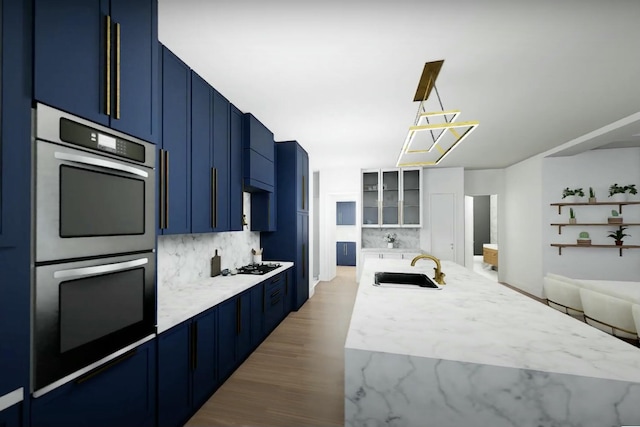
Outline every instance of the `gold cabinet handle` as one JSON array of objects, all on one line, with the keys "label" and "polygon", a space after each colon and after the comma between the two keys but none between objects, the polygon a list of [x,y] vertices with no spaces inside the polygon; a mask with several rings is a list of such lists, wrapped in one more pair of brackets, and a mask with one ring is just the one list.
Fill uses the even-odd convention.
[{"label": "gold cabinet handle", "polygon": [[116,105],[115,118],[120,119],[120,109],[121,101],[120,103],[121,83],[121,27],[119,23],[115,23],[116,37]]},{"label": "gold cabinet handle", "polygon": [[111,116],[111,17],[107,14],[106,19],[106,80],[105,112],[107,116]]}]

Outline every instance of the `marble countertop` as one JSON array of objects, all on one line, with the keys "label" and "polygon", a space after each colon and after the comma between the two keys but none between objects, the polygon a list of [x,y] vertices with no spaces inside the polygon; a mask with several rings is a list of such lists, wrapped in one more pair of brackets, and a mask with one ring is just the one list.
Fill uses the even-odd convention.
[{"label": "marble countertop", "polygon": [[417,248],[394,248],[383,247],[379,248],[361,248],[361,252],[374,253],[386,252],[399,253],[424,253],[423,249]]},{"label": "marble countertop", "polygon": [[432,277],[434,264],[425,259],[412,268],[408,260],[367,259],[364,265],[346,341],[345,348],[472,363],[635,382],[640,382],[640,349],[622,341],[515,291],[481,276],[453,262],[443,261],[442,267],[447,284],[440,290],[413,287],[401,288],[385,288],[372,286],[374,272],[379,271],[406,272],[422,272]]},{"label": "marble countertop", "polygon": [[158,287],[158,295],[157,334],[161,333],[254,286],[261,282],[290,268],[294,265],[292,262],[270,261],[263,262],[279,262],[282,266],[264,275],[255,275],[239,274],[232,276],[219,276],[177,286]]},{"label": "marble countertop", "polygon": [[496,244],[483,244],[483,248],[492,249],[497,251],[498,249],[498,245]]}]

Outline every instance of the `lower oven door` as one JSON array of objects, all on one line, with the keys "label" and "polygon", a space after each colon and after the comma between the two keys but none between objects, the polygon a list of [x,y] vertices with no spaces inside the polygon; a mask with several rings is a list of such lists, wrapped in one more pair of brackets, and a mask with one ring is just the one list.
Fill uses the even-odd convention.
[{"label": "lower oven door", "polygon": [[36,391],[44,388],[51,389],[106,361],[114,353],[155,333],[155,253],[149,252],[140,254],[112,257],[95,260],[40,266],[35,267],[35,300],[33,325],[34,353],[34,377],[32,389]]},{"label": "lower oven door", "polygon": [[152,168],[49,142],[36,140],[36,176],[35,199],[36,225],[35,259],[36,263],[150,250],[155,247],[155,172]]}]

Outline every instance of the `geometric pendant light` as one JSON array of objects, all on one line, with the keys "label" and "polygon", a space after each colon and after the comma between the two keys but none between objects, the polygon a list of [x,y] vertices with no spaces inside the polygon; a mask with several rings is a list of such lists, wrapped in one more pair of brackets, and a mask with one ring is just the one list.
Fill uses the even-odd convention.
[{"label": "geometric pendant light", "polygon": [[[409,127],[408,132],[396,163],[396,167],[423,166],[435,166],[441,161],[479,125],[479,121],[470,121],[456,122],[457,117],[461,114],[459,110],[444,110],[435,82],[444,61],[426,62],[414,98],[415,102],[420,102],[414,123]],[[426,112],[425,104],[433,88],[438,100],[441,111]]]}]

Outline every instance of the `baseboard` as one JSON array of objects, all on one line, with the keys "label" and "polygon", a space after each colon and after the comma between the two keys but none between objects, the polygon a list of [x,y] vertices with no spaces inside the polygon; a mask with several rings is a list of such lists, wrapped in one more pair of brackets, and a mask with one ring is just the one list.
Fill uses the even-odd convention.
[{"label": "baseboard", "polygon": [[541,303],[546,304],[546,300],[538,297],[514,286],[509,284],[505,282],[497,282],[511,289],[531,298]]}]

